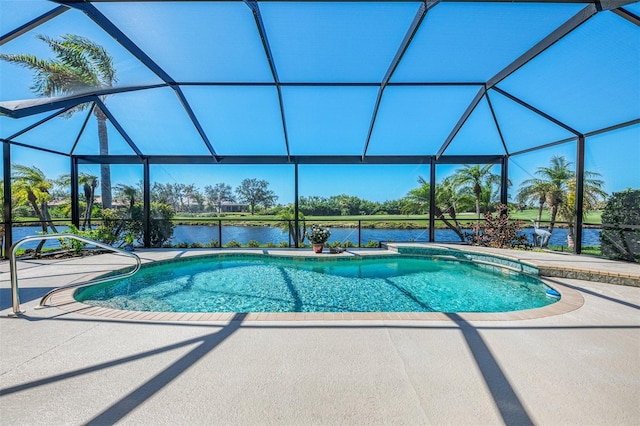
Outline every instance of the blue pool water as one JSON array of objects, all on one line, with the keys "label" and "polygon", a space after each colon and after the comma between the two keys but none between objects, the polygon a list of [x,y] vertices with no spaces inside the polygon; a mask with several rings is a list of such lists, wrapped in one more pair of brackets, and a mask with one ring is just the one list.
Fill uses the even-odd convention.
[{"label": "blue pool water", "polygon": [[547,287],[536,278],[520,274],[506,274],[493,272],[470,263],[403,256],[363,257],[356,260],[336,259],[322,260],[251,255],[228,255],[184,260],[178,262],[160,263],[144,268],[132,277],[76,290],[76,299],[87,304],[125,310],[174,312],[503,312],[535,308],[553,303],[558,300],[546,296]]}]

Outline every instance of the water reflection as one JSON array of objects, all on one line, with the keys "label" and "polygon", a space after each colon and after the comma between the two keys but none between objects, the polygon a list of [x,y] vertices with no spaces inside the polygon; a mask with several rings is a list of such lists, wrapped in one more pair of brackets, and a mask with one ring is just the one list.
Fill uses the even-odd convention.
[{"label": "water reflection", "polygon": [[[260,226],[223,226],[222,233],[222,244],[224,245],[233,240],[245,245],[253,239],[262,245],[271,242],[276,245],[289,240],[288,233],[276,227]],[[361,232],[361,244],[365,245],[371,240],[378,242],[396,241],[409,242],[407,241],[427,242],[429,235],[428,229],[377,229],[363,228]],[[198,242],[205,245],[213,240],[218,241],[218,227],[202,225],[177,225],[171,240],[171,244],[185,243],[190,244]],[[355,247],[358,243],[358,228],[330,228],[332,233],[328,243],[350,241]],[[583,246],[600,246],[600,229],[583,229]],[[29,235],[34,235],[42,229],[36,225],[27,227],[13,227],[13,234],[14,242]],[[561,246],[567,246],[567,229],[555,228],[548,245]],[[456,242],[460,240],[453,231],[446,229],[436,229],[435,234],[435,240],[439,242]],[[46,247],[55,247],[60,245],[55,240],[47,241]],[[528,237],[530,242],[533,228],[528,228],[523,231]],[[24,245],[25,248],[33,248],[37,246],[37,242],[31,242]],[[66,231],[68,227],[58,226],[60,232]]]}]

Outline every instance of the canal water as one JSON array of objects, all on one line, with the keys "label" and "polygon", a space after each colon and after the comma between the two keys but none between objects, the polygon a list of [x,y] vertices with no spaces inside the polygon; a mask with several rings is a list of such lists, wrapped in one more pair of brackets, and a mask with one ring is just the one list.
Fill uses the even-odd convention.
[{"label": "canal water", "polygon": [[[245,245],[250,241],[254,240],[261,244],[273,243],[277,245],[282,242],[289,242],[288,233],[280,228],[263,226],[222,226],[222,244],[224,245],[233,240]],[[429,234],[428,229],[378,229],[362,228],[361,245],[366,245],[369,241],[382,242],[407,242],[411,241],[420,242],[428,242]],[[217,241],[219,238],[217,226],[196,225],[177,225],[174,230],[174,235],[170,242],[174,245],[180,243],[192,244],[198,242],[204,245],[208,244],[213,240]],[[358,243],[358,228],[330,228],[331,232],[329,243],[339,242],[343,244],[350,241],[355,247]],[[583,246],[600,246],[600,229],[583,229]],[[548,244],[558,246],[567,246],[567,229],[555,228]],[[461,241],[453,231],[446,229],[436,229],[435,234],[435,240],[441,242],[456,242]],[[14,242],[29,235],[35,235],[41,228],[36,226],[13,228],[13,238]],[[532,241],[533,228],[527,228],[522,231]],[[35,247],[37,242],[24,244],[25,248]],[[56,241],[48,241],[47,247],[57,245]],[[66,227],[58,227],[59,231],[63,232],[69,228]]]}]

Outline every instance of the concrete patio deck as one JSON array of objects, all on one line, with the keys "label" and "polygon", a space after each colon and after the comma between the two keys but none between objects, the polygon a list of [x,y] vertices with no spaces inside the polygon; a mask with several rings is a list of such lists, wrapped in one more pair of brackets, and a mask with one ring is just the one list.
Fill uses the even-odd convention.
[{"label": "concrete patio deck", "polygon": [[[264,320],[250,314],[230,314],[211,320],[124,319],[66,311],[57,307],[34,310],[41,296],[53,287],[86,279],[131,261],[110,254],[77,259],[21,261],[19,271],[23,316],[12,319],[8,261],[0,262],[0,341],[0,425],[151,424],[157,425],[348,424],[472,424],[635,425],[640,423],[640,288],[567,278],[550,278],[557,286],[580,297],[582,302],[573,309],[526,319],[479,320],[460,314],[444,314],[438,319],[342,319]],[[544,267],[640,277],[640,265],[602,261],[596,258],[533,252],[498,252]],[[206,250],[137,251],[145,261],[203,254]]]}]

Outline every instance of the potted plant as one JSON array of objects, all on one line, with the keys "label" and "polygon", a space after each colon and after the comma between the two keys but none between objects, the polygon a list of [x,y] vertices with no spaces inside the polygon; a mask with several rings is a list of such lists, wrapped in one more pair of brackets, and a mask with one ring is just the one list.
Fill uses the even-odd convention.
[{"label": "potted plant", "polygon": [[330,229],[322,227],[318,225],[312,225],[311,229],[307,233],[307,237],[312,245],[315,253],[321,253],[323,249],[325,243],[330,236]]},{"label": "potted plant", "polygon": [[124,245],[124,249],[127,251],[133,251],[134,249],[134,244],[133,246],[134,241],[134,237],[133,233],[130,232],[125,235],[124,240],[125,244]]}]

